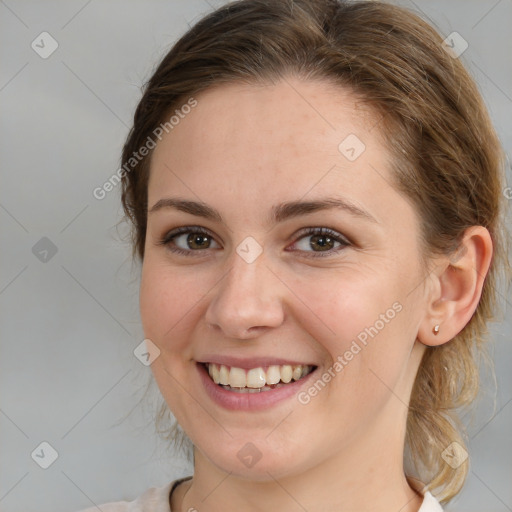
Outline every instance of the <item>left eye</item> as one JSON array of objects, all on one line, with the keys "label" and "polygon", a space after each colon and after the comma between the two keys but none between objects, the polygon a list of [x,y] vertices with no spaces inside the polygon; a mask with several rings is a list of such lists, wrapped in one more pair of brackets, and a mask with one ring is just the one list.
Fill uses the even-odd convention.
[{"label": "left eye", "polygon": [[301,237],[292,245],[300,251],[318,253],[313,256],[324,256],[325,253],[330,254],[338,251],[351,244],[340,234],[327,228],[310,228],[305,232],[303,232]]}]

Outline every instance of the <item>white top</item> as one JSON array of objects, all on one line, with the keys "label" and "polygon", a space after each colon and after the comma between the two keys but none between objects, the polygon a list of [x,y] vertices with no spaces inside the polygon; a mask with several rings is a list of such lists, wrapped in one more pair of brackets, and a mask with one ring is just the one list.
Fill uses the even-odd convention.
[{"label": "white top", "polygon": [[[189,479],[192,477],[184,477],[170,483],[163,487],[153,487],[147,490],[135,500],[130,502],[124,501],[109,503],[100,505],[102,512],[172,512],[169,503],[169,496],[173,489],[181,482]],[[424,500],[418,512],[444,512],[437,500],[428,490],[424,495]],[[98,507],[95,506],[79,512],[98,512]]]}]

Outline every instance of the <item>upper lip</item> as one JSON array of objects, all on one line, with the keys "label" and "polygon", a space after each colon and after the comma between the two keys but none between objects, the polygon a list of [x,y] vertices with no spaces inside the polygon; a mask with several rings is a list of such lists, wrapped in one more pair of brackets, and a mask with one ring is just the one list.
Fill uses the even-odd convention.
[{"label": "upper lip", "polygon": [[231,356],[224,356],[216,354],[217,355],[206,356],[197,361],[204,364],[209,363],[213,363],[232,367],[236,367],[244,369],[248,369],[260,367],[287,365],[297,366],[300,365],[306,366],[304,365],[317,366],[313,364],[306,362],[287,359],[274,357],[259,357],[243,358]]}]

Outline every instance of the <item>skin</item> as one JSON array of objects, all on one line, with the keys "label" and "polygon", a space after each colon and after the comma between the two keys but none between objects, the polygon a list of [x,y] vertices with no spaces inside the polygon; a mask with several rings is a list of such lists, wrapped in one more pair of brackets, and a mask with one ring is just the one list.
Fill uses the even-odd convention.
[{"label": "skin", "polygon": [[[171,500],[172,510],[247,511],[418,511],[423,497],[409,486],[403,470],[403,449],[408,401],[425,346],[446,343],[465,326],[476,308],[493,249],[488,233],[483,227],[470,228],[463,242],[467,252],[455,262],[443,257],[431,260],[428,273],[421,262],[420,221],[409,201],[391,186],[391,158],[380,136],[378,118],[346,91],[327,83],[290,77],[273,85],[224,84],[196,95],[198,105],[158,143],[153,154],[148,192],[149,210],[160,199],[170,197],[204,202],[221,214],[223,222],[164,207],[149,214],[140,292],[140,310],[145,335],[161,350],[151,367],[164,399],[195,446],[194,479],[179,486]],[[212,402],[202,387],[194,363],[208,353],[246,357],[271,356],[315,363],[320,377],[367,327],[371,326],[397,302],[402,308],[306,406],[293,397],[263,411],[229,411]],[[341,196],[374,217],[372,221],[341,209],[320,210],[269,225],[266,221],[273,205],[287,201],[308,200]],[[319,238],[299,232],[308,227],[328,227],[351,241],[346,247],[334,241],[327,256],[314,242]],[[165,246],[158,242],[174,228],[199,225],[212,233],[200,246],[187,244],[187,233]],[[355,161],[349,161],[337,148],[349,134],[355,134],[367,147]],[[236,247],[249,235],[263,247],[263,253],[250,264],[237,254]],[[249,441],[261,452],[261,460],[248,469],[236,454]],[[195,253],[189,256],[171,252],[173,245]],[[441,324],[440,335],[434,336],[432,327]]]}]

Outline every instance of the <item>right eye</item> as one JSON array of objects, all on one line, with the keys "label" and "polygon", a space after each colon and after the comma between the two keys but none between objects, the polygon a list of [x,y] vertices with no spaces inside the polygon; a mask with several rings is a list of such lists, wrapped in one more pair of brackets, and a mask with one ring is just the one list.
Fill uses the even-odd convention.
[{"label": "right eye", "polygon": [[[210,233],[204,228],[197,226],[189,226],[175,229],[165,234],[165,235],[157,244],[166,246],[170,251],[187,256],[200,256],[197,253],[204,252],[205,249],[211,249],[211,243],[217,244]],[[191,254],[195,252],[196,254]]]}]

